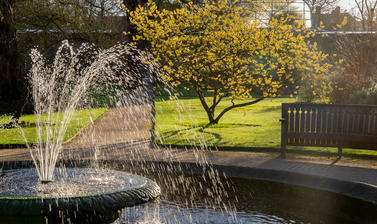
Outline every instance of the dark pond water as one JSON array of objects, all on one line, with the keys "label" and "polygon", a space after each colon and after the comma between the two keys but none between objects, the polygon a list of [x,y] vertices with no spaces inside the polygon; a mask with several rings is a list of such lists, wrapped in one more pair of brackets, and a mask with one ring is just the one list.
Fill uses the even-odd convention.
[{"label": "dark pond water", "polygon": [[147,204],[125,209],[121,218],[115,222],[119,224],[128,223],[211,223],[215,224],[228,223],[264,223],[268,224],[277,223],[359,223],[377,223],[377,206],[358,200],[336,194],[300,187],[264,181],[233,178],[220,178],[215,181],[211,178],[204,176],[171,175],[148,176],[158,182],[162,189],[162,195],[160,200]]}]

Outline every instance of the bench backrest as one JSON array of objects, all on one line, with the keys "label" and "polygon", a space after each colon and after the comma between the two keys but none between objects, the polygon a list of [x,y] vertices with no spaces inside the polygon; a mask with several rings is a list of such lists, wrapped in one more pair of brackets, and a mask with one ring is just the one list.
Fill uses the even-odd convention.
[{"label": "bench backrest", "polygon": [[377,106],[365,105],[347,105],[325,104],[297,103],[282,103],[282,145],[322,146],[337,147],[343,147],[365,149],[377,149]]}]

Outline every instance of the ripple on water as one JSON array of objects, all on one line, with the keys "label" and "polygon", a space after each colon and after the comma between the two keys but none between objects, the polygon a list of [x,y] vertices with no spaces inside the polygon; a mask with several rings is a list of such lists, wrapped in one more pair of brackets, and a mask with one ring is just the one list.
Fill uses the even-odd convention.
[{"label": "ripple on water", "polygon": [[148,180],[139,176],[124,172],[107,169],[75,168],[59,168],[55,170],[54,177],[54,181],[47,184],[41,184],[37,173],[35,169],[23,169],[4,171],[3,175],[0,179],[0,197],[36,197],[51,198],[76,197],[100,194],[127,190],[144,186]]}]

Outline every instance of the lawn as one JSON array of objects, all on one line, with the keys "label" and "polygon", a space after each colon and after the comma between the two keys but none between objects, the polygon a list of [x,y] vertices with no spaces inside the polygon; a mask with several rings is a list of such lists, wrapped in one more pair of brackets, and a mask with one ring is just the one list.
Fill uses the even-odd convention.
[{"label": "lawn", "polygon": [[[255,148],[260,149],[280,149],[280,140],[281,128],[279,120],[281,117],[281,103],[297,102],[295,98],[276,98],[266,99],[256,104],[232,110],[225,115],[218,124],[208,127],[204,127],[208,122],[207,116],[198,98],[190,98],[184,98],[174,101],[162,101],[156,102],[156,131],[158,144],[164,145],[187,146],[215,146],[221,148],[230,148],[246,150]],[[302,151],[303,150],[337,153],[337,148],[321,147],[295,147],[289,146],[289,149]],[[343,149],[344,154],[369,155],[377,156],[377,152],[369,150]],[[226,99],[220,103],[216,111],[219,113],[225,107],[231,105],[230,99]]]},{"label": "lawn", "polygon": [[[156,127],[157,143],[161,145],[188,146],[208,146],[238,150],[265,149],[274,149],[278,150],[280,147],[280,134],[281,128],[279,120],[281,116],[281,103],[295,102],[296,98],[280,98],[266,99],[256,104],[232,110],[225,115],[218,124],[206,127],[208,120],[207,116],[198,99],[194,97],[183,98],[176,100],[156,101]],[[76,111],[63,140],[67,140],[75,136],[79,131],[90,123],[90,117],[93,121],[106,111],[105,107],[104,108],[81,110]],[[24,140],[17,128],[11,129],[0,129],[0,145],[5,144],[25,144]],[[337,148],[305,147],[296,147],[290,146],[289,149],[303,151],[316,151],[336,153]],[[343,149],[345,155],[370,155],[377,156],[377,151],[349,149]],[[36,141],[36,127],[27,127],[23,129],[28,142],[32,143]],[[20,122],[35,123],[35,119],[34,115],[25,115],[21,117]],[[230,99],[226,99],[217,107],[217,113],[231,104]],[[7,124],[11,118],[10,116],[0,116],[0,124]]]},{"label": "lawn", "polygon": [[[183,99],[176,101],[162,101],[156,103],[156,119],[158,135],[164,144],[183,145],[195,145],[206,144],[210,146],[237,147],[260,147],[275,148],[279,147],[280,141],[280,126],[279,121],[280,117],[281,103],[286,102],[294,102],[296,99],[286,98],[267,99],[254,105],[234,109],[224,115],[218,124],[205,128],[205,126],[208,122],[207,116],[198,99]],[[217,108],[218,113],[227,106],[231,105],[230,99],[224,99]]]},{"label": "lawn", "polygon": [[[74,136],[83,128],[88,125],[92,121],[89,119],[95,120],[107,110],[104,108],[98,108],[94,109],[77,110],[73,115],[72,120],[68,127],[64,140],[68,140]],[[0,129],[0,144],[10,145],[15,144],[25,144],[24,138],[22,136],[18,128],[13,128],[11,129]],[[27,127],[23,128],[24,133],[28,143],[33,143],[37,141],[36,126],[32,127]],[[32,124],[35,124],[36,120],[35,115],[24,115],[20,118],[20,122],[24,122]],[[0,124],[5,124],[9,122],[12,116],[0,116]],[[54,117],[58,114],[53,114]]]}]

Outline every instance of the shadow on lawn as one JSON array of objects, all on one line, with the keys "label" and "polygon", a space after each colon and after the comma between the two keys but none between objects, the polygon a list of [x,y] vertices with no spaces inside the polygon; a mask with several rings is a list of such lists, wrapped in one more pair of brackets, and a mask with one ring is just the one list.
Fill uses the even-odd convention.
[{"label": "shadow on lawn", "polygon": [[167,138],[177,135],[182,132],[184,131],[188,131],[193,129],[197,127],[191,127],[189,128],[185,128],[183,129],[170,131],[164,132],[161,134],[162,138]]},{"label": "shadow on lawn", "polygon": [[260,127],[263,126],[259,124],[255,124],[239,123],[225,123],[213,124],[209,125],[206,123],[199,124],[195,125],[191,124],[187,124],[183,123],[182,126],[185,126],[193,128],[204,128],[202,129],[211,128],[234,128],[242,126],[243,127]]},{"label": "shadow on lawn", "polygon": [[279,106],[275,106],[273,107],[269,107],[261,109],[254,111],[252,112],[255,113],[261,113],[272,112],[281,111],[281,108],[283,107]]},{"label": "shadow on lawn", "polygon": [[[215,140],[216,141],[212,144],[216,144],[219,143],[222,139],[221,135],[213,132],[205,131],[206,128],[209,128],[207,127],[193,126],[189,128],[185,128],[178,130],[168,131],[161,134],[161,138],[164,139],[168,138],[181,134],[182,132],[186,132],[190,130],[192,130],[198,128],[198,132],[205,134],[212,135]],[[209,127],[211,127],[210,125]]]},{"label": "shadow on lawn", "polygon": [[184,124],[184,123],[180,125],[182,125],[188,127],[177,130],[173,130],[164,132],[160,134],[161,138],[164,139],[170,138],[178,135],[185,134],[189,131],[197,129],[197,131],[203,134],[207,134],[213,136],[213,140],[214,138],[216,140],[211,144],[216,144],[223,140],[223,139],[220,134],[213,132],[208,131],[209,128],[227,128],[248,127],[260,127],[263,125],[257,124],[237,123],[224,123],[208,125],[207,123],[192,125],[194,124]]},{"label": "shadow on lawn", "polygon": [[221,135],[213,132],[205,131],[203,130],[206,128],[201,128],[198,130],[200,133],[212,135],[214,138],[215,139],[216,139],[214,143],[211,144],[217,145],[217,143],[219,143],[222,139]]},{"label": "shadow on lawn", "polygon": [[36,123],[21,121],[23,122],[17,123],[0,124],[0,129],[5,129],[22,128],[30,128],[40,126],[42,127],[47,126],[53,126],[56,124],[50,123],[43,123],[45,122]]}]

